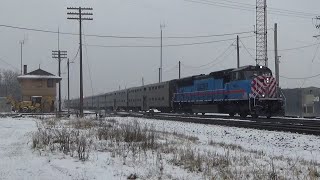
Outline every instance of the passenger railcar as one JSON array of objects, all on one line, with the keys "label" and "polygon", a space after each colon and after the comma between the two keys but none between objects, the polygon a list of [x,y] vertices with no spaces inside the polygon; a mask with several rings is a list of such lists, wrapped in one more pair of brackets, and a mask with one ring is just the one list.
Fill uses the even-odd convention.
[{"label": "passenger railcar", "polygon": [[[200,75],[174,80],[121,90],[112,92],[97,96],[97,98],[85,98],[85,108],[113,110],[129,110],[144,111],[153,108],[159,109],[163,112],[167,112],[172,111],[177,112],[200,113],[227,113],[231,116],[238,114],[242,117],[251,116],[256,117],[261,115],[269,117],[283,113],[283,100],[277,95],[277,82],[272,76],[271,70],[266,67],[260,66],[246,66],[235,69],[229,69],[221,71],[213,72],[207,75]],[[75,106],[72,108],[78,107],[77,101],[75,100],[70,105]]]}]

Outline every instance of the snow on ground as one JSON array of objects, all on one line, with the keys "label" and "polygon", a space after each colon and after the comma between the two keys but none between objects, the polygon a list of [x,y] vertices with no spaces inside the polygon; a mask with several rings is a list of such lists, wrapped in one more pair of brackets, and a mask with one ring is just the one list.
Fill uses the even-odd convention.
[{"label": "snow on ground", "polygon": [[315,160],[320,163],[320,136],[306,135],[283,132],[249,129],[242,128],[207,125],[169,121],[164,121],[145,119],[141,119],[126,117],[128,118],[116,118],[117,120],[130,122],[134,119],[142,123],[155,126],[157,130],[162,130],[170,132],[175,132],[198,137],[202,144],[207,144],[209,140],[214,140],[216,142],[222,142],[228,144],[234,144],[239,145],[248,150],[259,150],[274,156],[284,156],[294,158],[301,158],[307,160]]},{"label": "snow on ground", "polygon": [[[126,179],[131,174],[137,173],[141,179],[157,179],[159,174],[163,174],[163,179],[201,179],[206,178],[198,172],[189,171],[179,166],[173,165],[170,160],[177,152],[171,152],[159,158],[157,153],[150,150],[144,158],[139,156],[139,160],[134,160],[130,159],[124,160],[127,156],[119,157],[114,155],[112,151],[103,151],[97,143],[91,151],[88,161],[80,161],[78,158],[58,152],[51,152],[39,149],[32,149],[32,134],[37,131],[37,124],[41,120],[30,118],[21,118],[17,119],[9,118],[0,118],[0,179],[85,179]],[[174,134],[181,134],[187,137],[195,137],[200,140],[186,142],[177,140],[177,147],[184,149],[189,147],[201,149],[212,150],[221,154],[226,153],[226,148],[207,145],[213,142],[216,144],[227,144],[238,145],[245,150],[242,154],[248,154],[252,151],[263,152],[267,155],[274,157],[281,157],[312,161],[316,163],[320,163],[320,137],[316,136],[304,135],[288,133],[227,127],[167,121],[152,120],[126,117],[113,118],[120,123],[127,124],[136,121],[140,123],[143,128],[146,125],[152,127],[159,132],[164,132]],[[280,163],[285,163],[280,158]],[[235,151],[235,154],[239,153],[241,151]],[[301,168],[303,172],[307,168]],[[290,176],[289,179],[297,179]],[[250,163],[245,166],[251,166]],[[251,177],[250,179],[255,179],[255,177]],[[245,169],[242,171],[249,171]]]}]

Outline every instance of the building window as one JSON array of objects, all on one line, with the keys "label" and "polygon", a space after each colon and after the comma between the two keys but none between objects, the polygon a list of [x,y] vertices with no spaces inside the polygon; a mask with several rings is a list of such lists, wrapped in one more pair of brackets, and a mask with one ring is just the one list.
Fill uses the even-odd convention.
[{"label": "building window", "polygon": [[47,82],[47,87],[50,88],[54,87],[54,80],[52,79],[48,79]]}]

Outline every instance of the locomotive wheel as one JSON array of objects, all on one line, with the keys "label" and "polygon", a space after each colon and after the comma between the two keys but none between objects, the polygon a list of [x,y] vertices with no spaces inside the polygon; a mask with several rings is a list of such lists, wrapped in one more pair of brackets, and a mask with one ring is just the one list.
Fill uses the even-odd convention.
[{"label": "locomotive wheel", "polygon": [[242,118],[246,118],[247,117],[247,113],[243,112],[241,113],[240,114],[241,119]]},{"label": "locomotive wheel", "polygon": [[229,113],[230,118],[231,117],[234,117],[235,115],[235,113]]},{"label": "locomotive wheel", "polygon": [[252,116],[251,114],[252,118],[256,118],[260,117],[256,114],[252,114]]}]

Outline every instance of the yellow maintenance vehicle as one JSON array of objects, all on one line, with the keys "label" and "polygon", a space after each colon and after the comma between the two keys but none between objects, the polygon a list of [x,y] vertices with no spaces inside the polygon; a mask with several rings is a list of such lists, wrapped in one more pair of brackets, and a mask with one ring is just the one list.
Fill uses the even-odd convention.
[{"label": "yellow maintenance vehicle", "polygon": [[31,113],[50,112],[52,111],[53,103],[53,98],[51,97],[33,96],[31,97],[31,101],[19,101],[15,100],[12,96],[8,96],[7,99],[7,103],[10,104],[11,104],[12,108],[13,111],[18,112]]}]

